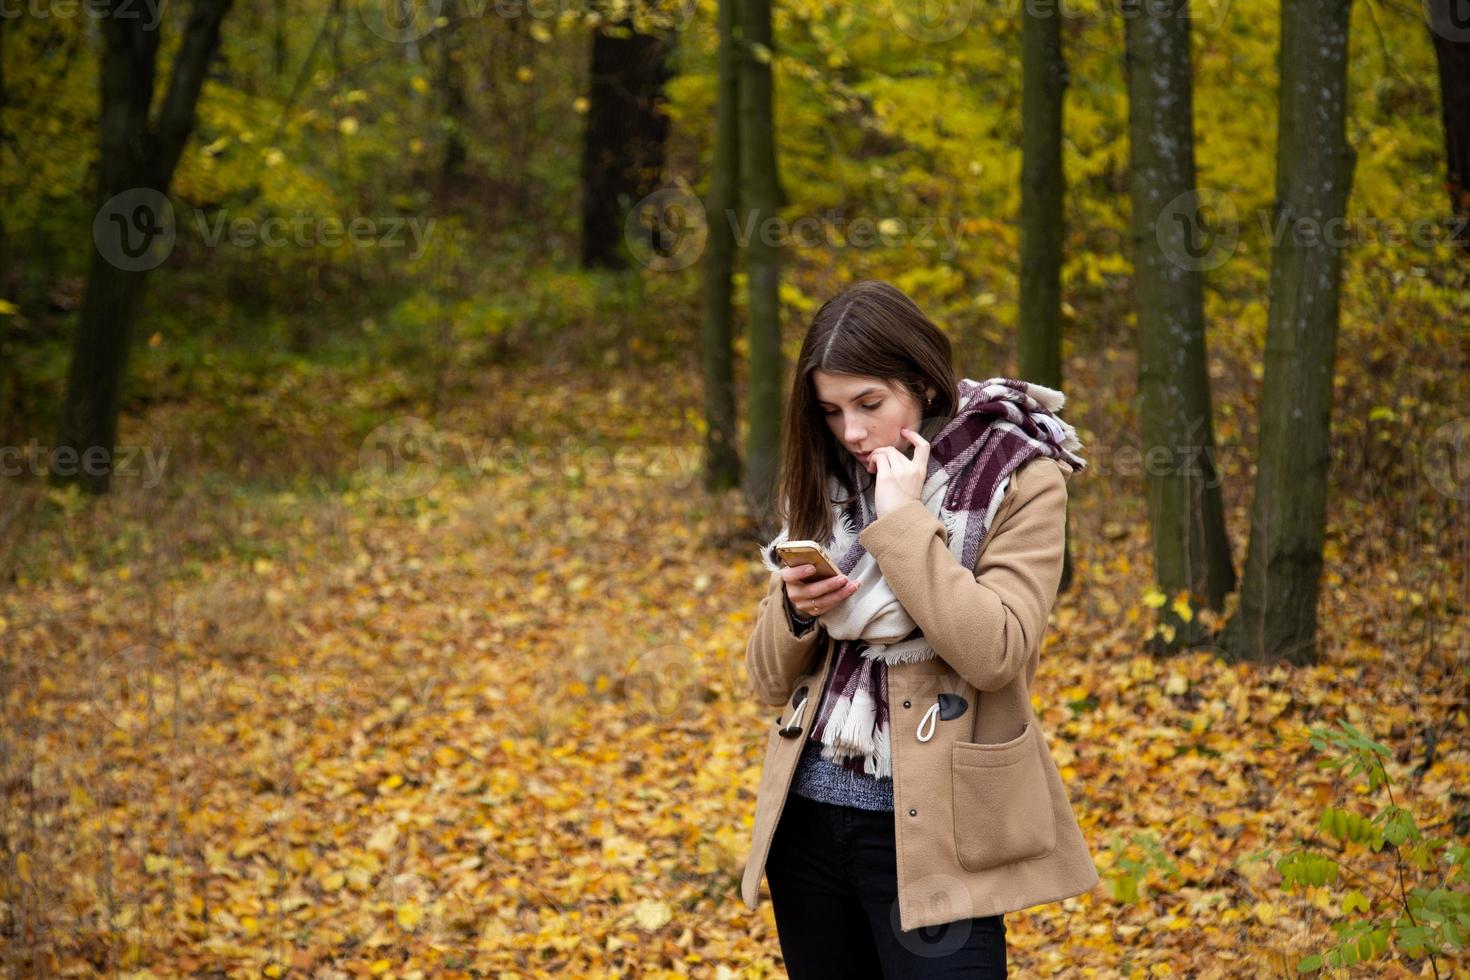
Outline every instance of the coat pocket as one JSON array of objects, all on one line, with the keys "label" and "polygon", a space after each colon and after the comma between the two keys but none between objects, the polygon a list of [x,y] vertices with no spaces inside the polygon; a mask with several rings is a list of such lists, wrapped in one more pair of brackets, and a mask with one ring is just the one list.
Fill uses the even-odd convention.
[{"label": "coat pocket", "polygon": [[952,744],[953,830],[959,864],[972,873],[1043,856],[1051,852],[1056,844],[1056,827],[1047,775],[1034,725],[1028,723],[1016,738],[999,744],[959,742]]}]

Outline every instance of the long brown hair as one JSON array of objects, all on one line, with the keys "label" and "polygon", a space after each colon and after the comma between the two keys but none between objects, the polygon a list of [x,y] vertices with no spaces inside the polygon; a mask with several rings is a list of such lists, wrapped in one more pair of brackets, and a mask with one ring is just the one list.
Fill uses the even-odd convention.
[{"label": "long brown hair", "polygon": [[[924,410],[919,432],[927,439],[958,411],[958,394],[950,341],[907,295],[885,280],[863,280],[852,285],[824,303],[813,317],[794,369],[793,384],[783,425],[783,461],[777,511],[791,538],[827,541],[832,531],[831,504],[847,504],[867,488],[853,485],[848,472],[850,453],[833,437],[816,396],[814,371],[875,377],[907,390]],[[827,493],[828,473],[847,491],[847,498],[830,502]],[[926,390],[934,388],[933,402],[925,406]]]}]

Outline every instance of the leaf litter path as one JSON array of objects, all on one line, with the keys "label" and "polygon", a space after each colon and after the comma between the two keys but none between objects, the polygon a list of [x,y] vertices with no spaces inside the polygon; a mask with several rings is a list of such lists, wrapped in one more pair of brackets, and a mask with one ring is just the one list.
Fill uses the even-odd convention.
[{"label": "leaf litter path", "polygon": [[[737,896],[769,710],[745,693],[742,651],[766,577],[736,506],[697,489],[698,442],[660,442],[644,433],[616,457],[565,439],[540,460],[511,452],[476,470],[448,469],[422,493],[370,475],[330,498],[275,494],[250,501],[248,515],[192,514],[237,529],[248,543],[176,567],[163,560],[184,531],[115,515],[102,529],[130,543],[123,560],[100,567],[61,563],[4,597],[7,757],[5,963],[63,975],[338,976],[782,976],[769,899],[751,914]],[[1072,545],[1078,587],[1057,601],[1034,700],[1106,882],[1090,895],[1007,916],[1011,961],[1018,975],[1234,977],[1278,971],[1327,936],[1328,896],[1282,897],[1268,862],[1236,862],[1265,846],[1288,848],[1343,791],[1311,765],[1302,735],[1308,725],[1343,716],[1403,750],[1398,777],[1425,824],[1453,819],[1451,788],[1469,785],[1461,689],[1426,660],[1402,661],[1412,642],[1345,588],[1326,590],[1323,621],[1334,624],[1323,666],[1295,671],[1228,666],[1202,653],[1159,662],[1137,654],[1147,622],[1147,542],[1119,488],[1093,488],[1074,482]],[[1444,721],[1436,763],[1418,780],[1407,775],[1425,717]],[[574,417],[607,418],[605,390],[559,406]],[[1337,558],[1328,580],[1391,589]],[[1151,833],[1176,871],[1148,866],[1137,840]],[[1135,901],[1119,901],[1109,883],[1131,867],[1141,887]],[[632,409],[659,396],[653,386],[616,400]]]}]

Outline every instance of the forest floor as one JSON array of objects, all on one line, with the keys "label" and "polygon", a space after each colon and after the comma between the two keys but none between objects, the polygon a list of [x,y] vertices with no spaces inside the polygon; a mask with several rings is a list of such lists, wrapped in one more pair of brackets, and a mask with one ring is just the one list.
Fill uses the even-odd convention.
[{"label": "forest floor", "polygon": [[[408,407],[382,413],[383,428],[282,439],[283,453],[310,445],[336,481],[279,485],[192,463],[189,408],[165,403],[126,423],[120,440],[176,447],[162,484],[120,478],[113,496],[88,509],[72,495],[45,492],[0,604],[5,729],[1,961],[31,975],[208,976],[783,976],[769,898],[753,913],[738,898],[769,711],[747,693],[742,652],[767,575],[737,497],[703,493],[688,371],[654,369],[600,376],[543,370],[485,371],[480,399],[432,416]],[[1295,976],[1297,959],[1330,946],[1348,884],[1287,894],[1272,860],[1307,839],[1338,849],[1317,827],[1329,804],[1371,813],[1386,801],[1356,779],[1317,766],[1307,730],[1343,719],[1388,745],[1393,797],[1435,835],[1470,831],[1464,608],[1456,536],[1362,502],[1333,505],[1321,602],[1321,663],[1311,667],[1231,665],[1203,650],[1162,660],[1141,653],[1156,603],[1139,477],[1100,470],[1073,478],[1070,508],[1073,585],[1057,599],[1033,692],[1036,707],[1104,881],[1090,894],[1006,916],[1011,963],[1016,976]],[[1344,857],[1365,875],[1366,918],[1392,917],[1397,886],[1391,855],[1353,847]],[[1239,564],[1248,531],[1247,478],[1233,471],[1227,516]],[[1432,976],[1430,962],[1395,951],[1380,974]]]}]

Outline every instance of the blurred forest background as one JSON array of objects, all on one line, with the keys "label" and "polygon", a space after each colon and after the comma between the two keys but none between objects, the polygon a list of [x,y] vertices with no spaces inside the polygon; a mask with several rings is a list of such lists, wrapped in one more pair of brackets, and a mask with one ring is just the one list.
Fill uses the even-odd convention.
[{"label": "blurred forest background", "polygon": [[187,4],[15,0],[0,17],[0,960],[23,976],[780,976],[770,904],[751,914],[737,898],[767,712],[749,696],[740,658],[767,575],[754,548],[769,511],[786,370],[819,303],[859,278],[889,279],[950,334],[963,377],[1016,376],[1061,388],[1091,469],[1070,484],[1069,565],[1035,683],[1037,708],[1105,881],[1093,894],[1007,917],[1017,975],[1284,977],[1319,969],[1437,977],[1461,972],[1470,930],[1470,647],[1467,643],[1470,471],[1470,23],[1463,0],[1235,0],[1069,3],[465,0],[195,0]]}]

